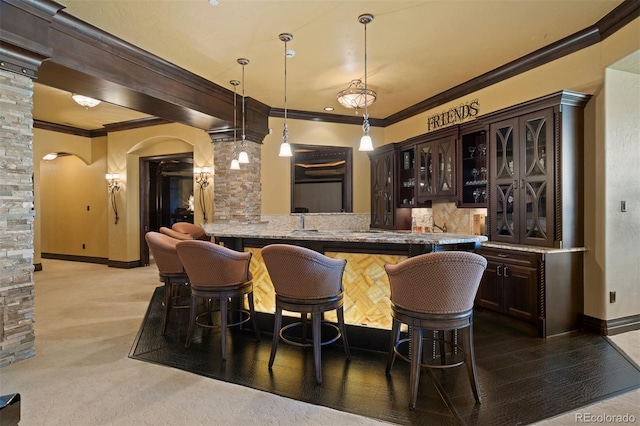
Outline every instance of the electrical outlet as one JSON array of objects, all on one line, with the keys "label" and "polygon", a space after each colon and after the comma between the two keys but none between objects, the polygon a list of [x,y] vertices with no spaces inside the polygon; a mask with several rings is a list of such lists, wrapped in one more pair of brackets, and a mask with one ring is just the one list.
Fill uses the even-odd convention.
[{"label": "electrical outlet", "polygon": [[90,211],[90,207],[91,206],[87,205],[87,211]]},{"label": "electrical outlet", "polygon": [[82,249],[85,249],[86,248],[84,242],[82,245]]},{"label": "electrical outlet", "polygon": [[614,291],[610,291],[610,303],[615,303],[616,301],[616,292]]},{"label": "electrical outlet", "polygon": [[621,212],[627,212],[627,204],[625,200],[622,200],[621,203]]}]

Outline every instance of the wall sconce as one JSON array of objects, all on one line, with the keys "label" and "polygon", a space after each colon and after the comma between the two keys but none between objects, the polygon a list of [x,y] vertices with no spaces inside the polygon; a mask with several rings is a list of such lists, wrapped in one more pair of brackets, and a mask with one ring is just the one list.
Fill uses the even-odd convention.
[{"label": "wall sconce", "polygon": [[119,191],[120,187],[119,178],[119,173],[107,173],[106,178],[110,195],[112,208],[114,212],[115,216],[115,224],[118,224],[119,218],[116,201],[115,193]]},{"label": "wall sconce", "polygon": [[203,213],[203,218],[206,223],[207,219],[207,216],[205,198],[205,194],[204,190],[209,184],[209,180],[211,172],[211,168],[207,166],[202,168],[198,167],[194,167],[195,182],[200,186],[199,198],[199,202]]}]

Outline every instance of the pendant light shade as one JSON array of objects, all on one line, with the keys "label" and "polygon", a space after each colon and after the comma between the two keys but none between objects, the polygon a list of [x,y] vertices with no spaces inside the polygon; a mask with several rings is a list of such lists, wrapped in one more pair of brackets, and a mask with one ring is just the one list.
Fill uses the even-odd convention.
[{"label": "pendant light shade", "polygon": [[242,65],[242,134],[241,149],[240,153],[238,157],[238,162],[243,164],[249,163],[249,158],[246,149],[245,121],[246,114],[245,105],[245,83],[244,85],[245,77],[245,65],[249,65],[249,60],[245,58],[240,58],[236,61]]},{"label": "pendant light shade", "polygon": [[280,148],[279,156],[284,157],[291,157],[292,153],[291,148],[289,142],[289,137],[287,121],[287,59],[293,56],[293,52],[289,52],[287,49],[287,42],[291,41],[293,37],[290,33],[283,33],[279,35],[279,39],[284,42],[284,120],[283,137],[283,141]]},{"label": "pendant light shade", "polygon": [[237,80],[231,80],[229,84],[232,84],[234,88],[234,122],[233,124],[234,128],[233,147],[233,151],[232,155],[233,157],[230,168],[232,170],[238,170],[240,169],[238,160],[235,158],[236,154],[237,138],[237,96],[236,91],[237,93],[237,86],[241,83]]},{"label": "pendant light shade", "polygon": [[373,151],[373,145],[372,140],[369,134],[370,128],[368,109],[368,96],[367,73],[367,24],[373,21],[373,15],[369,14],[363,14],[358,17],[358,21],[364,25],[364,98],[365,111],[363,125],[363,135],[360,142],[359,151]]}]

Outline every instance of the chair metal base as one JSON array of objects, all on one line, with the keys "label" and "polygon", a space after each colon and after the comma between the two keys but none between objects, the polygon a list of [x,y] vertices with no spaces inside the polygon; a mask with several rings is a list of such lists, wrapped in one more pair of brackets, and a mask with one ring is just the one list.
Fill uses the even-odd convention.
[{"label": "chair metal base", "polygon": [[[345,353],[348,360],[352,359],[351,358],[344,321],[343,300],[343,294],[334,297],[321,299],[295,299],[276,295],[276,310],[274,322],[274,329],[269,367],[270,370],[273,365],[278,345],[280,338],[287,343],[292,343],[297,346],[307,346],[283,337],[281,332],[296,324],[292,324],[282,327],[282,311],[285,310],[293,312],[300,312],[303,316],[303,321],[299,324],[304,325],[307,314],[311,314],[312,324],[312,344],[314,355],[314,361],[317,384],[322,384],[321,353],[321,345],[332,343],[342,337]],[[338,320],[338,326],[333,325],[338,331],[338,335],[333,339],[325,342],[321,342],[322,313],[336,309]]]},{"label": "chair metal base", "polygon": [[[386,369],[386,374],[389,374],[397,355],[411,363],[410,383],[411,395],[410,407],[415,409],[421,367],[432,368],[450,368],[466,364],[469,379],[476,402],[481,402],[477,377],[473,344],[473,310],[452,314],[431,314],[409,311],[396,306],[392,303],[392,314],[393,320],[392,333]],[[424,335],[425,331],[437,332],[439,337],[433,341],[438,342],[441,361],[440,365],[433,363],[426,363],[422,360]],[[446,344],[465,354],[463,361],[446,362]],[[449,330],[462,335],[462,344],[445,339],[445,334]],[[401,323],[408,324],[411,335],[410,339],[400,339],[400,327]],[[399,352],[398,348],[404,341],[409,341],[410,351],[408,358]]]},{"label": "chair metal base", "polygon": [[[227,335],[226,330],[228,327],[241,324],[250,318],[254,329],[258,342],[260,338],[255,311],[253,295],[253,283],[251,280],[240,284],[222,287],[201,287],[191,286],[191,295],[190,318],[185,345],[185,349],[189,347],[192,339],[193,329],[196,324],[202,326],[202,322],[197,324],[197,303],[199,299],[212,300],[216,300],[219,302],[221,315],[220,314],[221,323],[219,327],[221,330],[221,355],[222,361],[226,361],[226,339]],[[227,320],[229,309],[229,299],[236,297],[242,297],[247,294],[249,308],[248,312],[249,318],[246,319],[242,318],[240,322],[229,324]]]},{"label": "chair metal base", "polygon": [[190,305],[180,305],[175,302],[179,299],[176,293],[182,286],[189,287],[189,280],[186,273],[178,273],[172,274],[164,273],[160,273],[160,278],[163,283],[164,281],[164,291],[163,314],[161,328],[163,336],[166,332],[168,317],[171,309],[187,308]]}]

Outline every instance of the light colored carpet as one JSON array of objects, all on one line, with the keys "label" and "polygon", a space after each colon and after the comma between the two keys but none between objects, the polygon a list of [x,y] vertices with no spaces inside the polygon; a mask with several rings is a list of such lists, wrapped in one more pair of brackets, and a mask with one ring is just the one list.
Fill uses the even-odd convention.
[{"label": "light colored carpet", "polygon": [[[130,359],[128,355],[154,289],[160,285],[155,266],[125,270],[99,265],[43,259],[43,271],[35,273],[36,356],[0,370],[0,394],[20,393],[22,400],[22,426],[45,425],[220,425],[270,424],[347,425],[384,424],[379,421],[289,399],[170,368]],[[579,412],[615,414],[633,413],[640,422],[639,404],[640,390],[589,407]],[[636,361],[640,360],[640,331],[617,336],[613,340],[627,351]],[[576,422],[574,412],[540,423],[558,425]]]}]

